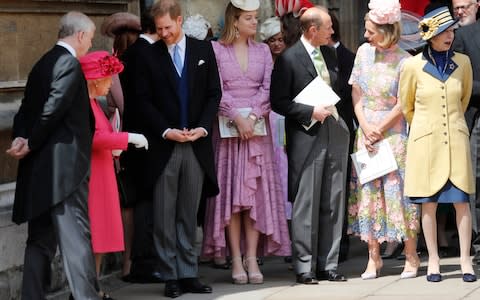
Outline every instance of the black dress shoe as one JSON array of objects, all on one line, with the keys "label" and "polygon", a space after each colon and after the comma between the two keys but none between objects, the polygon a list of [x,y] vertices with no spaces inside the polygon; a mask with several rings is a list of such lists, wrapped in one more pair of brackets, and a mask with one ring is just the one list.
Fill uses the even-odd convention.
[{"label": "black dress shoe", "polygon": [[340,274],[339,274],[334,270],[329,270],[327,271],[319,271],[317,274],[318,281],[319,280],[338,281],[340,282],[347,281],[347,280],[344,275]]},{"label": "black dress shoe", "polygon": [[477,278],[475,274],[468,273],[464,273],[462,277],[463,281],[466,282],[473,282],[477,281]]},{"label": "black dress shoe", "polygon": [[182,292],[187,293],[212,293],[212,289],[210,286],[202,284],[198,279],[199,278],[185,278],[179,280],[181,289],[182,289]]},{"label": "black dress shoe", "polygon": [[438,273],[434,273],[436,274],[428,274],[426,277],[427,281],[430,282],[438,282],[442,281],[442,275]]},{"label": "black dress shoe", "polygon": [[150,273],[131,273],[121,277],[122,281],[132,283],[162,283],[166,281],[163,278],[161,273],[156,271],[154,271]]},{"label": "black dress shoe", "polygon": [[177,280],[170,280],[166,281],[164,293],[165,297],[174,298],[181,296],[182,291],[181,290],[179,284]]},{"label": "black dress shoe", "polygon": [[316,278],[313,273],[309,272],[304,272],[306,273],[297,274],[296,277],[296,281],[297,283],[306,284],[318,284],[318,280]]}]

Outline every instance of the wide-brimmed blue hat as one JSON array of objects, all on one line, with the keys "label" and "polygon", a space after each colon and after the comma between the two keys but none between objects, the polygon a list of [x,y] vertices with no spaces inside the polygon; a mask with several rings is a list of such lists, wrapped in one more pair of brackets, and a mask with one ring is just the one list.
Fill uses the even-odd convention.
[{"label": "wide-brimmed blue hat", "polygon": [[443,32],[450,27],[456,24],[459,21],[454,19],[453,18],[447,6],[442,6],[427,13],[419,23],[418,27],[423,40],[428,40],[434,37]]}]

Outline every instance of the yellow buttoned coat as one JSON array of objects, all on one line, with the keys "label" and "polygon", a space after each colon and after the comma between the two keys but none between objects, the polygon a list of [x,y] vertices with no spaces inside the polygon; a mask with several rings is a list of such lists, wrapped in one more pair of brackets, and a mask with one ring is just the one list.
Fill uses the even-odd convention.
[{"label": "yellow buttoned coat", "polygon": [[472,89],[472,70],[469,58],[465,55],[451,51],[451,56],[447,62],[445,75],[442,77],[430,60],[421,53],[406,60],[400,74],[399,89],[399,95],[404,116],[410,125],[407,152],[404,189],[406,196],[417,197],[426,197],[434,195],[450,180],[456,187],[467,193],[472,194],[475,190],[470,156],[469,133],[464,117],[464,113],[469,101]]}]

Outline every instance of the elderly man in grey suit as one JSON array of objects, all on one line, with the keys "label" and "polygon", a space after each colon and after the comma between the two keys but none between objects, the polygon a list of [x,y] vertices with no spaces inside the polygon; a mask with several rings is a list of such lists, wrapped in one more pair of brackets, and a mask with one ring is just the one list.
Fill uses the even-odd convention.
[{"label": "elderly man in grey suit", "polygon": [[337,272],[338,259],[345,205],[344,201],[349,137],[348,129],[345,123],[339,116],[335,106],[312,106],[295,102],[294,98],[318,75],[334,89],[338,91],[337,75],[335,55],[327,45],[332,32],[332,22],[327,10],[321,6],[307,9],[300,19],[303,32],[301,39],[277,58],[272,75],[271,88],[271,103],[273,110],[286,117],[286,143],[288,159],[289,199],[294,199],[292,217],[292,238],[297,283],[316,284],[318,280],[345,281],[345,277]]},{"label": "elderly man in grey suit", "polygon": [[473,241],[472,244],[475,251],[475,255],[473,259],[473,263],[479,265],[480,263],[480,176],[480,117],[479,119],[480,98],[480,20],[475,23],[456,29],[454,42],[452,46],[454,50],[468,55],[472,63],[473,75],[473,89],[466,115],[467,123],[471,129],[471,135],[470,142],[471,146],[472,164],[476,178],[476,194],[471,195],[470,199],[472,216],[472,227],[476,236]]},{"label": "elderly man in grey suit", "polygon": [[22,289],[22,299],[45,299],[45,290],[50,278],[50,265],[59,244],[67,277],[74,299],[100,299],[97,293],[97,284],[90,238],[90,228],[87,210],[88,184],[90,169],[90,159],[94,125],[94,120],[90,107],[87,86],[78,58],[86,54],[92,44],[95,28],[94,24],[85,14],[78,12],[69,12],[60,19],[59,39],[55,46],[36,63],[29,75],[22,104],[14,119],[13,130],[13,142],[7,153],[19,161],[13,213],[13,221],[18,224],[28,221],[28,236],[25,252]]}]

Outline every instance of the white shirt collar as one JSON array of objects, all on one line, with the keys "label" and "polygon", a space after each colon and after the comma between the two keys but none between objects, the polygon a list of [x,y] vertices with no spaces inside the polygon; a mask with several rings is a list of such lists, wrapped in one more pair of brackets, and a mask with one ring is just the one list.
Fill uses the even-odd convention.
[{"label": "white shirt collar", "polygon": [[176,46],[174,45],[178,45],[180,53],[184,53],[186,48],[186,38],[184,33],[182,33],[182,37],[181,38],[177,43],[173,44],[167,46],[168,50],[172,55],[173,53],[173,48]]},{"label": "white shirt collar", "polygon": [[57,45],[61,46],[65,48],[75,57],[77,57],[75,49],[70,45],[67,43],[63,41],[57,41],[56,45]]},{"label": "white shirt collar", "polygon": [[335,50],[336,49],[340,46],[340,42],[338,41],[332,46]]},{"label": "white shirt collar", "polygon": [[313,57],[313,51],[317,49],[316,48],[310,44],[310,42],[306,40],[304,36],[302,35],[300,39],[306,50],[310,56],[311,57]]},{"label": "white shirt collar", "polygon": [[140,36],[139,37],[144,39],[150,43],[150,44],[154,44],[155,42],[153,39],[148,36],[144,34],[140,34]]}]

